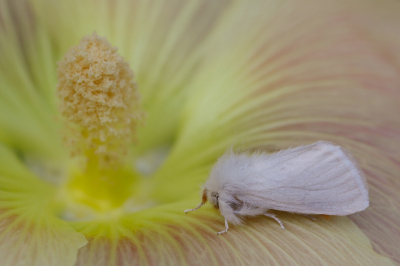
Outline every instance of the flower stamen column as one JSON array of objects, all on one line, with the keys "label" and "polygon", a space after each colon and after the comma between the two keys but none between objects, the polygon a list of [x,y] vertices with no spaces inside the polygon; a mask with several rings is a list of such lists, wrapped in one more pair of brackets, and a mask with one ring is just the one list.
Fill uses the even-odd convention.
[{"label": "flower stamen column", "polygon": [[66,128],[64,135],[65,142],[71,150],[72,165],[65,184],[65,188],[69,198],[74,202],[88,206],[99,212],[107,212],[120,206],[131,193],[132,184],[137,178],[132,168],[127,162],[129,150],[135,140],[135,132],[138,122],[142,120],[143,114],[139,107],[139,95],[133,80],[133,74],[128,64],[117,52],[117,48],[113,47],[107,40],[94,33],[90,36],[84,37],[77,46],[70,48],[58,65],[58,86],[59,108],[65,122]]}]

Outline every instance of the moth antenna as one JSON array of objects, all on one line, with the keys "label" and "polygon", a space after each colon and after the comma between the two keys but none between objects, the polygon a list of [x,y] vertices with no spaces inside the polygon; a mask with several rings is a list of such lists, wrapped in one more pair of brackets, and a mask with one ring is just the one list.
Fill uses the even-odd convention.
[{"label": "moth antenna", "polygon": [[221,235],[222,234],[227,233],[228,229],[229,229],[228,222],[225,218],[225,230],[223,231],[218,232],[217,235]]},{"label": "moth antenna", "polygon": [[282,222],[273,214],[267,213],[262,214],[268,217],[272,218],[277,221],[280,225],[282,229],[285,229],[285,227],[284,227]]},{"label": "moth antenna", "polygon": [[185,213],[197,210],[198,209],[207,202],[207,191],[205,188],[203,191],[202,197],[202,201],[197,207],[190,209],[184,211],[184,213]]},{"label": "moth antenna", "polygon": [[198,209],[203,205],[205,204],[202,202],[196,207],[191,209],[188,209],[183,212],[185,213],[197,210]]}]

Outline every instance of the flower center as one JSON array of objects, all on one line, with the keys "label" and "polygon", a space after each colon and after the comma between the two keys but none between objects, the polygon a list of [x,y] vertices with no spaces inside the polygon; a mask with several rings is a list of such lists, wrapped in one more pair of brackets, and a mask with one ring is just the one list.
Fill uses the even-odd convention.
[{"label": "flower center", "polygon": [[104,212],[114,209],[122,205],[132,192],[134,183],[138,181],[138,176],[129,164],[129,157],[130,149],[135,140],[136,125],[142,120],[144,114],[139,107],[139,95],[133,80],[133,74],[128,64],[117,52],[117,48],[113,47],[107,40],[94,33],[90,36],[84,37],[77,46],[70,48],[58,65],[58,96],[60,100],[59,108],[65,122],[64,140],[71,152],[71,167],[64,188],[68,198],[75,203],[89,206],[97,211]]}]

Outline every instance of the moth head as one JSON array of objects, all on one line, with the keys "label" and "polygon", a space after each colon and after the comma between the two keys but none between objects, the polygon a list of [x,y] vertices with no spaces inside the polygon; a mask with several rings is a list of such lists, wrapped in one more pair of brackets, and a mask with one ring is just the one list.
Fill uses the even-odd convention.
[{"label": "moth head", "polygon": [[219,208],[219,203],[218,201],[219,197],[219,193],[214,191],[210,191],[205,189],[203,193],[204,196],[205,194],[208,200],[215,208]]}]

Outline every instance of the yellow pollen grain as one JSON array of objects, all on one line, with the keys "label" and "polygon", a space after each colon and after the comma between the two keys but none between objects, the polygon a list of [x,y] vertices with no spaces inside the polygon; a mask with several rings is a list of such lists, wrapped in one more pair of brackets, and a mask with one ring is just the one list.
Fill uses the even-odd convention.
[{"label": "yellow pollen grain", "polygon": [[94,33],[90,36],[84,37],[77,46],[71,47],[62,60],[58,64],[58,83],[57,88],[60,101],[59,109],[66,122],[68,130],[64,137],[67,144],[71,149],[73,156],[82,156],[86,158],[94,157],[100,165],[110,165],[121,164],[128,151],[130,145],[134,140],[136,126],[143,116],[139,108],[139,95],[133,80],[134,75],[126,61],[117,52],[117,48],[112,46],[106,39]]}]

